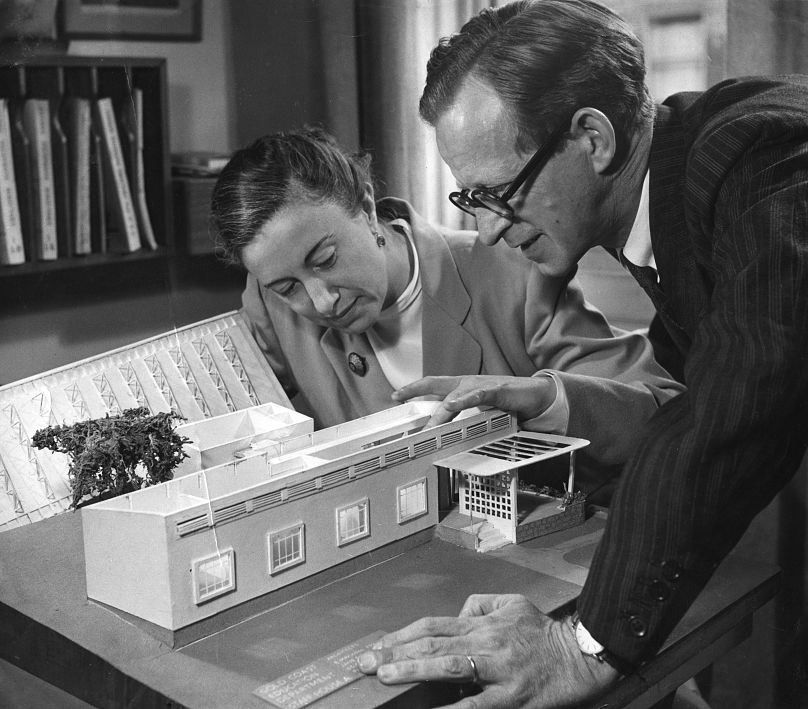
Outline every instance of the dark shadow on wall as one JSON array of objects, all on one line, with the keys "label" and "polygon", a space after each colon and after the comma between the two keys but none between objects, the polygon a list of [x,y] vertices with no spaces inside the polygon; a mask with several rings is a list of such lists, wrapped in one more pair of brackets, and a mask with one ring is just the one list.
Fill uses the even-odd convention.
[{"label": "dark shadow on wall", "polygon": [[236,135],[238,147],[245,146],[261,135],[310,123],[322,124],[349,149],[357,149],[358,121],[355,18],[353,0],[240,0],[231,5],[233,61],[236,103]]}]

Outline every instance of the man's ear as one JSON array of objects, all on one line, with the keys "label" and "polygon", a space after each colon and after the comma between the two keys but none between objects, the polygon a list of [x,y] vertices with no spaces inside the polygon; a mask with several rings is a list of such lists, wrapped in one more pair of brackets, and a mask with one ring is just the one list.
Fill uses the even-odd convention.
[{"label": "man's ear", "polygon": [[612,123],[604,113],[594,108],[586,107],[578,110],[573,116],[571,123],[571,132],[574,140],[583,140],[594,171],[599,174],[606,174],[613,163],[618,152],[616,133]]}]

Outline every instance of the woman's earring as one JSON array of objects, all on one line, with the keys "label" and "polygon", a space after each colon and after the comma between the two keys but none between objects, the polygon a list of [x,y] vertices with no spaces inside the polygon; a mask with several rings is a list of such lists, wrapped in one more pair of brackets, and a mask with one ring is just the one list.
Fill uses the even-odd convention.
[{"label": "woman's earring", "polygon": [[377,245],[379,248],[383,247],[386,243],[385,237],[377,231],[373,230],[372,233],[375,238]]}]

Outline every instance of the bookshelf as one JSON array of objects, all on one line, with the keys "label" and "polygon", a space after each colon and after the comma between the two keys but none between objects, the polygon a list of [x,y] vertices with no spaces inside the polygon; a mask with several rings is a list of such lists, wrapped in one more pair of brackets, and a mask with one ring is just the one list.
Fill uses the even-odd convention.
[{"label": "bookshelf", "polygon": [[[0,266],[0,291],[13,283],[15,288],[59,271],[62,281],[94,279],[106,270],[113,272],[142,261],[144,267],[168,261],[175,256],[168,132],[166,62],[161,58],[55,56],[49,55],[14,63],[0,62],[0,98],[5,100],[12,125],[15,113],[30,99],[45,100],[68,140],[74,139],[71,120],[76,120],[68,107],[77,99],[89,101],[97,153],[92,155],[86,185],[90,185],[89,214],[85,209],[83,227],[74,220],[82,203],[73,193],[78,182],[74,174],[67,173],[67,192],[59,180],[59,140],[55,132],[51,133],[54,176],[52,185],[59,236],[59,249],[56,258],[43,259],[37,248],[35,231],[37,215],[28,214],[40,199],[27,199],[26,190],[31,190],[23,170],[15,171],[25,251],[25,262]],[[140,226],[140,242],[134,241],[130,230],[128,240],[119,218],[121,208],[112,209],[120,196],[112,193],[115,183],[111,176],[116,167],[140,184],[129,184],[129,197],[135,209],[144,204],[154,239],[153,243]],[[116,164],[105,154],[98,99],[110,99],[116,119],[124,165]],[[134,143],[131,108],[135,93],[142,102],[138,107],[142,132]],[[25,150],[15,145],[14,166],[18,168]],[[73,170],[74,147],[71,143],[67,167]],[[146,196],[138,201],[138,185]],[[137,158],[140,177],[136,177],[134,166]],[[88,223],[92,232],[92,244],[89,239]]]},{"label": "bookshelf", "polygon": [[176,209],[172,197],[168,119],[168,66],[164,58],[85,57],[48,54],[26,59],[0,60],[0,98],[19,99],[18,84],[33,84],[44,96],[61,95],[59,81],[64,81],[63,92],[83,94],[97,81],[97,96],[108,95],[117,109],[120,133],[128,128],[120,103],[135,87],[142,92],[143,138],[142,164],[144,195],[157,249],[143,247],[129,253],[111,249],[47,260],[29,259],[17,265],[0,265],[0,386],[179,326],[238,308],[245,275],[240,270],[226,267],[212,254],[192,252],[174,227]]}]

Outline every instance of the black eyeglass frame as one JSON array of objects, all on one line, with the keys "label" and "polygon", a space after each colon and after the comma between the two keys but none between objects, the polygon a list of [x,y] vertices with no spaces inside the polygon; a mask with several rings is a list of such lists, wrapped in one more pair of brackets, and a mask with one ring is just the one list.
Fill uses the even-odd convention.
[{"label": "black eyeglass frame", "polygon": [[564,134],[568,132],[569,123],[565,123],[555,130],[544,143],[533,155],[502,194],[498,196],[494,194],[485,187],[477,188],[465,188],[459,191],[451,192],[448,197],[452,204],[467,213],[474,215],[476,209],[485,208],[503,218],[511,219],[514,213],[513,208],[507,203],[532,174],[540,173],[555,153],[559,141]]}]

